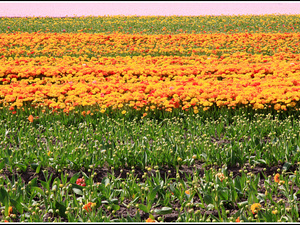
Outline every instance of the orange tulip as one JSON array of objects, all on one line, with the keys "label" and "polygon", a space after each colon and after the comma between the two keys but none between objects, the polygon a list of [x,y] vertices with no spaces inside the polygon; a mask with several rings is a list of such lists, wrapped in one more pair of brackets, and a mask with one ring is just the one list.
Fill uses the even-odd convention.
[{"label": "orange tulip", "polygon": [[157,221],[150,218],[149,218],[145,221],[148,223],[152,222],[156,222]]},{"label": "orange tulip", "polygon": [[274,177],[274,182],[279,183],[280,179],[280,174],[277,173]]},{"label": "orange tulip", "polygon": [[32,124],[33,120],[33,116],[31,114],[28,118],[28,119]]},{"label": "orange tulip", "polygon": [[251,210],[253,214],[256,214],[258,210],[259,212],[261,209],[261,204],[257,203],[255,203],[251,205]]},{"label": "orange tulip", "polygon": [[8,211],[8,216],[10,216],[12,214],[13,210],[13,209],[10,205]]},{"label": "orange tulip", "polygon": [[97,203],[88,202],[87,204],[83,206],[83,210],[84,209],[88,212],[92,211],[92,206],[93,208],[96,204]]}]

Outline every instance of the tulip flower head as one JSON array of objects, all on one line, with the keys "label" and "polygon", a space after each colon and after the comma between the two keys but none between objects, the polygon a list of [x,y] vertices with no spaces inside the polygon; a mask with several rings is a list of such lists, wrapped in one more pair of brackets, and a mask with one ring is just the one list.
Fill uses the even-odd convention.
[{"label": "tulip flower head", "polygon": [[222,183],[222,181],[223,181],[225,177],[223,173],[217,173],[216,175]]},{"label": "tulip flower head", "polygon": [[83,178],[79,178],[76,180],[76,184],[82,186],[86,186],[85,179]]},{"label": "tulip flower head", "polygon": [[13,210],[12,206],[9,206],[8,212],[8,216],[10,216],[12,214]]},{"label": "tulip flower head", "polygon": [[150,218],[149,217],[146,221],[147,223],[156,222],[157,222],[157,221]]},{"label": "tulip flower head", "polygon": [[28,120],[32,123],[34,118],[33,117],[32,115],[29,115]]},{"label": "tulip flower head", "polygon": [[257,203],[255,203],[251,205],[251,210],[253,214],[256,214],[260,209],[261,211],[261,204]]},{"label": "tulip flower head", "polygon": [[274,177],[274,182],[279,183],[280,179],[280,174],[277,173]]},{"label": "tulip flower head", "polygon": [[87,212],[91,212],[92,210],[92,206],[93,208],[96,204],[97,203],[88,202],[87,204],[83,206],[83,209],[87,211]]}]

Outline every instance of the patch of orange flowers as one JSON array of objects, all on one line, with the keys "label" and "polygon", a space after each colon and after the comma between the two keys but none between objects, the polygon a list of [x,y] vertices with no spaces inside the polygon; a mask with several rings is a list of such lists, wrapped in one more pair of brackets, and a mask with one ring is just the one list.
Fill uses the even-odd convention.
[{"label": "patch of orange flowers", "polygon": [[[49,33],[19,33],[15,34],[1,34],[0,48],[3,52],[0,71],[0,105],[7,107],[15,114],[17,110],[28,104],[34,107],[47,107],[53,110],[61,109],[67,114],[78,106],[97,106],[102,114],[108,109],[119,110],[125,114],[129,109],[150,111],[156,109],[171,112],[175,109],[190,110],[196,113],[207,110],[213,107],[224,108],[248,107],[255,110],[272,108],[278,111],[285,111],[289,109],[298,109],[300,96],[300,55],[298,54],[297,33],[289,34],[265,34],[261,33],[253,34],[244,33],[234,34],[181,34],[171,35],[163,34],[159,35],[105,34],[77,34],[65,33],[56,35]],[[82,115],[87,116],[91,111],[83,111]],[[288,43],[285,48],[279,43]],[[139,56],[133,56],[131,52],[135,52]]]},{"label": "patch of orange flowers", "polygon": [[[252,54],[265,54],[272,55],[282,52],[287,52],[299,54],[298,41],[299,33],[252,33],[245,32],[230,34],[223,33],[201,34],[188,34],[183,33],[177,34],[127,34],[116,32],[111,34],[99,33],[48,33],[40,32],[36,33],[20,32],[15,33],[2,33],[0,46],[1,54],[5,57],[38,57],[42,56],[51,57],[56,57],[80,55],[90,55],[96,57],[100,55],[114,56],[119,55],[139,55],[143,56],[150,55],[178,55],[182,56],[187,55],[203,54],[208,55],[215,54],[232,54],[236,52],[242,52]],[[23,61],[19,61],[19,66],[27,63]],[[165,33],[166,29],[165,27],[161,30]]]}]

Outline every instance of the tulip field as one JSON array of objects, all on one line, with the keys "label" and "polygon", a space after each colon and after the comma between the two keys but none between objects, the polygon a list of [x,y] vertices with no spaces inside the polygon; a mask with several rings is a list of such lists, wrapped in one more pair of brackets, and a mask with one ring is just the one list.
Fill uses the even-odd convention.
[{"label": "tulip field", "polygon": [[270,15],[210,16],[127,16],[45,17],[0,17],[0,222],[300,222],[300,57],[300,15]]}]

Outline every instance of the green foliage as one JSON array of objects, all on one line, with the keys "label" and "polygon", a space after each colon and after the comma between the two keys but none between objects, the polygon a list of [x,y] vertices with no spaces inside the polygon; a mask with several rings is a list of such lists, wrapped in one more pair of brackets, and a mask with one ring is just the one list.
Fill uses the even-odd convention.
[{"label": "green foliage", "polygon": [[299,32],[299,15],[242,15],[238,16],[127,16],[77,17],[26,17],[13,18],[5,17],[0,18],[0,33],[11,32],[37,32],[78,33],[82,32],[87,33],[112,33],[114,32],[136,34],[161,34],[168,33],[172,34],[185,33],[224,33],[259,32],[267,33],[271,32],[275,33],[280,32]]}]

